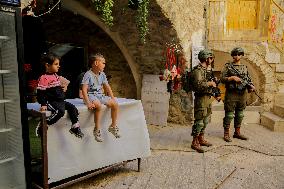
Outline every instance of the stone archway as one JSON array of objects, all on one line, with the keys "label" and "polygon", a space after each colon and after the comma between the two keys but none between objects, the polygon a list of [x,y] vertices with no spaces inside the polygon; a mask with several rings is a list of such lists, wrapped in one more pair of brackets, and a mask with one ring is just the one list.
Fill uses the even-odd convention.
[{"label": "stone archway", "polygon": [[135,62],[132,57],[127,48],[124,44],[122,40],[117,32],[113,32],[102,22],[98,16],[78,2],[74,0],[63,0],[62,3],[63,7],[70,11],[71,11],[84,17],[88,19],[93,22],[99,27],[106,33],[110,36],[110,37],[115,43],[121,51],[127,61],[133,75],[135,81],[137,92],[136,90],[137,98],[141,98],[141,76],[139,73],[138,67],[136,66]]},{"label": "stone archway", "polygon": [[[251,76],[251,78],[255,86],[258,91],[258,93],[264,91],[264,87],[260,84],[265,83],[265,81],[264,76],[258,68],[256,70],[253,63],[247,59],[243,59],[242,62],[242,64],[246,65]],[[216,51],[216,49],[214,52],[215,56],[214,71],[220,74],[225,64],[232,61],[232,57],[231,57],[230,53],[220,51]],[[256,95],[252,93],[251,92],[248,96],[247,101],[248,105],[260,105],[261,102],[260,101]],[[263,97],[264,96],[260,97],[263,98]]]}]

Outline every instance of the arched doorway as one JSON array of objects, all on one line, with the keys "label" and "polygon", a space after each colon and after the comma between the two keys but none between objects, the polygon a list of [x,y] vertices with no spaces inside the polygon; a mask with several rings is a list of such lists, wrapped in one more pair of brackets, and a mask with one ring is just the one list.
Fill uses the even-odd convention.
[{"label": "arched doorway", "polygon": [[[242,59],[242,64],[246,65],[250,74],[252,80],[255,86],[258,91],[263,93],[264,89],[264,86],[260,84],[265,83],[265,78],[264,76],[259,69],[255,68],[254,64],[252,62],[245,58]],[[232,58],[230,54],[225,52],[219,51],[214,51],[215,57],[214,70],[218,76],[219,78],[221,72],[224,67],[225,64],[229,62],[232,62]],[[259,105],[261,104],[260,100],[254,93],[250,93],[249,95],[248,93],[247,104],[250,105]]]},{"label": "arched doorway", "polygon": [[[87,69],[87,58],[89,54],[94,53],[102,53],[106,58],[106,66],[105,71],[109,78],[109,82],[114,92],[117,97],[132,98],[137,98],[137,92],[136,83],[132,73],[132,71],[128,63],[120,49],[116,44],[110,37],[109,35],[93,22],[86,18],[82,16],[69,11],[64,9],[53,14],[47,15],[42,18],[43,26],[49,46],[51,47],[57,44],[63,44],[68,43],[81,48],[85,48],[85,55],[84,59],[77,63],[84,64],[85,69]],[[127,85],[125,85],[125,81],[127,81]],[[65,62],[64,64],[69,64]]]}]

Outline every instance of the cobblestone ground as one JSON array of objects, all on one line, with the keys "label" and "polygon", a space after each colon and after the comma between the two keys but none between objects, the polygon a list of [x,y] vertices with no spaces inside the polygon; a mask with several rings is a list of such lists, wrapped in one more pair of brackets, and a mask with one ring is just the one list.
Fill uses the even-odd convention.
[{"label": "cobblestone ground", "polygon": [[222,126],[214,124],[210,124],[207,129],[206,138],[215,145],[206,149],[206,153],[200,154],[193,151],[190,147],[192,138],[190,135],[191,131],[190,127],[169,124],[168,127],[148,126],[151,142],[152,155],[141,162],[141,171],[137,173],[137,161],[131,162],[126,165],[101,174],[79,183],[73,185],[67,188],[69,189],[152,189],[164,188],[171,189],[236,189],[284,189],[284,133],[280,133],[272,132],[261,126],[256,124],[249,124],[242,126],[242,132],[251,139],[244,141],[233,139],[233,143],[225,143],[222,139],[223,133]]}]

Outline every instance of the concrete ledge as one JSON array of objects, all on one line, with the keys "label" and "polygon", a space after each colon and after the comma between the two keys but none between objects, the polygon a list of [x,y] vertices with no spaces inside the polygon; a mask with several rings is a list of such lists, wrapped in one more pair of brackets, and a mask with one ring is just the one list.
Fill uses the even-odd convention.
[{"label": "concrete ledge", "polygon": [[[243,123],[246,124],[252,123],[259,124],[260,122],[260,113],[257,111],[245,111],[244,114],[245,118],[244,116]],[[211,123],[214,123],[223,124],[223,120],[225,113],[225,111],[213,111],[211,117]]]},{"label": "concrete ledge", "polygon": [[277,105],[275,104],[273,108],[273,113],[277,115],[282,118],[284,118],[284,105]]},{"label": "concrete ledge", "polygon": [[262,114],[260,120],[260,124],[264,126],[273,131],[280,132],[284,132],[284,119],[270,112],[266,112]]},{"label": "concrete ledge", "polygon": [[[214,101],[212,104],[212,111],[224,111],[224,104],[225,103],[221,102]],[[245,110],[246,111],[255,111],[260,112],[262,111],[262,107],[260,106],[247,106]]]},{"label": "concrete ledge", "polygon": [[[248,124],[249,123],[254,123],[259,124],[260,122],[260,113],[262,109],[262,107],[260,106],[247,106],[244,113],[245,116],[243,122],[244,123]],[[223,102],[216,103],[218,102],[213,102],[211,119],[211,123],[214,123],[223,124],[223,119],[225,114]]]},{"label": "concrete ledge", "polygon": [[280,105],[284,105],[284,93],[279,93],[275,95],[275,104]]}]

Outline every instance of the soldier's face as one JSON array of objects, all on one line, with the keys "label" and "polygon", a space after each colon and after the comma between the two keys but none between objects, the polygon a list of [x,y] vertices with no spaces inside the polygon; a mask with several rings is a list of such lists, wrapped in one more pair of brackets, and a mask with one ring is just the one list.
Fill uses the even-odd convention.
[{"label": "soldier's face", "polygon": [[206,59],[208,60],[205,62],[209,65],[211,65],[214,61],[214,57],[210,57]]},{"label": "soldier's face", "polygon": [[233,56],[234,61],[236,62],[240,61],[243,55],[241,54],[237,54]]}]

